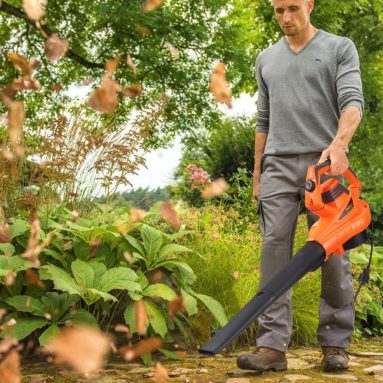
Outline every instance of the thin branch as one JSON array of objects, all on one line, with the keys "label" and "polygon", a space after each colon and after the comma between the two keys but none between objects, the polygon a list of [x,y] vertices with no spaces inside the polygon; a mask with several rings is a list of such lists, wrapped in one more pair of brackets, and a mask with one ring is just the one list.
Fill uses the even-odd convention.
[{"label": "thin branch", "polygon": [[[26,14],[20,9],[11,5],[6,3],[3,0],[0,4],[0,11],[1,11],[9,15],[11,15],[23,20],[27,23],[33,26],[37,31],[40,27],[49,37],[53,32],[47,25],[41,26],[37,28],[36,24],[26,16]],[[70,49],[67,50],[66,56],[74,61],[87,68],[92,68],[90,69],[97,68],[104,69],[104,64],[91,62],[75,53]]]}]

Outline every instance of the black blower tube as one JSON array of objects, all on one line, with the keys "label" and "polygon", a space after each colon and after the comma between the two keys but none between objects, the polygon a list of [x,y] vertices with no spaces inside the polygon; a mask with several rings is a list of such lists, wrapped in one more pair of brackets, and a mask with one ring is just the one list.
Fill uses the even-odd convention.
[{"label": "black blower tube", "polygon": [[314,271],[324,263],[325,257],[325,251],[321,244],[314,241],[307,242],[287,265],[248,302],[223,328],[218,331],[214,337],[199,349],[199,352],[206,355],[214,355],[220,351],[234,340],[238,336],[256,319],[276,300],[286,292],[299,280],[308,272]]}]

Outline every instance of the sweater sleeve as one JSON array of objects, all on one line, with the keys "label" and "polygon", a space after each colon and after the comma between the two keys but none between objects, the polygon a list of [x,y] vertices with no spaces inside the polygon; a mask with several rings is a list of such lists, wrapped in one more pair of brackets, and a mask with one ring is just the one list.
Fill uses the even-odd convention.
[{"label": "sweater sleeve", "polygon": [[259,55],[256,61],[256,76],[258,88],[257,111],[256,128],[256,132],[268,133],[269,129],[269,119],[270,113],[269,96],[267,87],[262,77],[261,69],[260,60],[261,55]]},{"label": "sweater sleeve", "polygon": [[346,38],[344,40],[343,50],[341,48],[339,53],[336,77],[336,86],[338,97],[338,104],[340,112],[343,113],[347,107],[353,105],[358,107],[363,114],[364,107],[364,103],[360,70],[358,53],[354,44],[350,39]]}]

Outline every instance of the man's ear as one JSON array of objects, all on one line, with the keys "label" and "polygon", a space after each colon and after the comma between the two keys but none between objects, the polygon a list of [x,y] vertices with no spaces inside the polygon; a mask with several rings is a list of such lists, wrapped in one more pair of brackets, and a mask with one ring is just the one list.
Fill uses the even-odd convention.
[{"label": "man's ear", "polygon": [[308,11],[311,15],[311,11],[312,12],[314,8],[314,4],[315,0],[308,0],[307,4],[308,10]]}]

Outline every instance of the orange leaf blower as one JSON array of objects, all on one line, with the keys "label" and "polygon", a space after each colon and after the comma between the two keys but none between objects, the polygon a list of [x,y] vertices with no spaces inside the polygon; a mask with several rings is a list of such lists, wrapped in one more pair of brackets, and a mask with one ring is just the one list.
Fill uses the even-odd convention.
[{"label": "orange leaf blower", "polygon": [[247,303],[225,326],[217,332],[212,339],[200,348],[199,352],[208,355],[213,355],[217,353],[233,341],[243,331],[277,299],[286,292],[309,271],[314,271],[327,261],[330,255],[338,256],[343,255],[345,251],[361,245],[367,238],[367,229],[371,221],[371,217],[368,204],[360,198],[360,182],[353,171],[348,168],[344,174],[344,178],[350,183],[347,188],[340,179],[327,177],[327,181],[321,179],[330,170],[331,162],[328,160],[321,164],[313,165],[308,168],[305,187],[305,204],[307,209],[315,213],[320,218],[311,228],[307,242],[286,266]]}]

